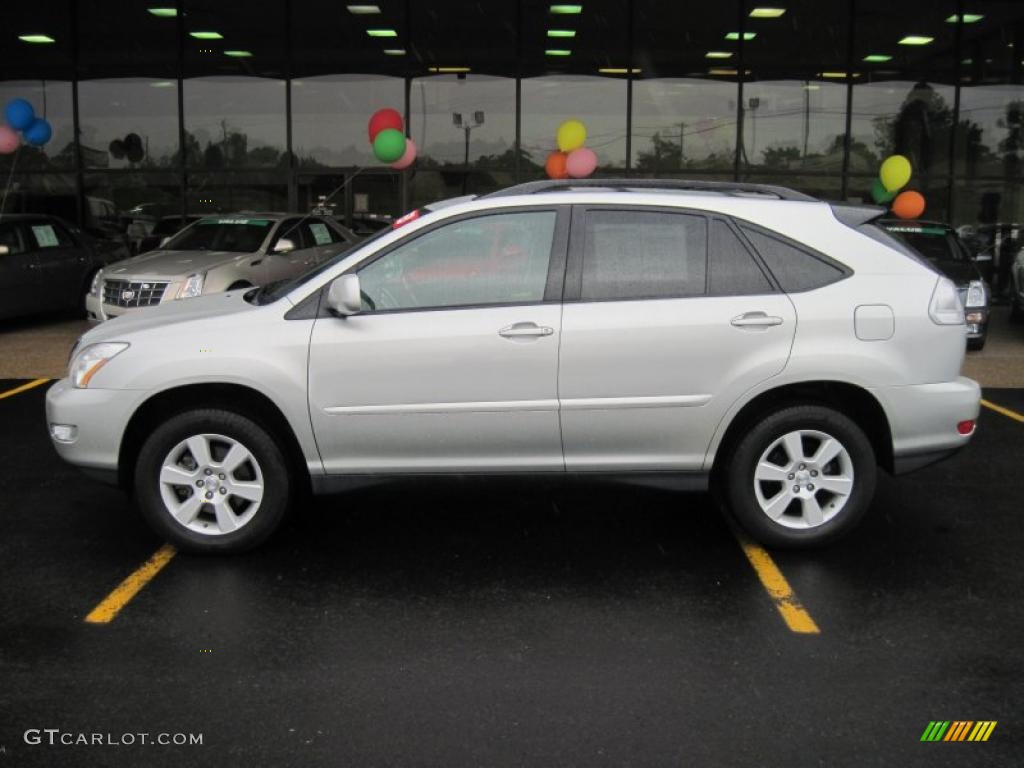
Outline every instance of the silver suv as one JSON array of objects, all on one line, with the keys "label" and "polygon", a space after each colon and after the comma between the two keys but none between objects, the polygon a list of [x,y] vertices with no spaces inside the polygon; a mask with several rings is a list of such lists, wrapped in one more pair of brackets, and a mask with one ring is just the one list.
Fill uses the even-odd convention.
[{"label": "silver suv", "polygon": [[140,511],[159,534],[185,550],[233,552],[257,545],[277,527],[295,490],[330,492],[394,476],[516,473],[609,478],[693,490],[715,487],[738,522],[770,546],[803,546],[832,541],[852,528],[871,505],[877,466],[898,474],[946,457],[970,441],[979,409],[979,385],[959,375],[965,349],[964,311],[953,283],[872,223],[882,209],[832,205],[783,188],[743,184],[619,180],[530,183],[478,198],[464,198],[413,212],[362,245],[284,285],[170,302],[91,329],[74,348],[67,377],[48,390],[46,418],[59,455],[90,473],[133,489]]},{"label": "silver suv", "polygon": [[170,238],[156,250],[109,265],[95,275],[85,300],[87,316],[92,322],[101,322],[131,311],[178,299],[235,289],[251,287],[296,277],[354,244],[358,239],[330,218],[277,213],[241,213],[203,217]]}]

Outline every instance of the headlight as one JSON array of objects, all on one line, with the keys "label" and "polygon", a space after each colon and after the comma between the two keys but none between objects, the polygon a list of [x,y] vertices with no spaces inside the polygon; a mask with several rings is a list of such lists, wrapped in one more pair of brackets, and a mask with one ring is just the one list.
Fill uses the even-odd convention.
[{"label": "headlight", "polygon": [[122,342],[107,342],[89,345],[77,353],[71,361],[68,372],[68,376],[75,388],[86,388],[93,377],[107,362],[128,348],[130,344]]},{"label": "headlight", "polygon": [[937,281],[929,306],[929,315],[933,322],[940,325],[961,325],[965,322],[963,305],[961,304],[955,284],[947,278],[941,277]]},{"label": "headlight", "polygon": [[90,295],[96,296],[99,295],[103,275],[102,270],[98,270],[93,277],[89,291]]},{"label": "headlight", "polygon": [[985,286],[982,281],[971,281],[966,294],[965,307],[983,307],[987,304]]},{"label": "headlight", "polygon": [[198,273],[189,276],[183,284],[176,295],[176,299],[196,297],[202,294],[205,276],[205,273]]}]

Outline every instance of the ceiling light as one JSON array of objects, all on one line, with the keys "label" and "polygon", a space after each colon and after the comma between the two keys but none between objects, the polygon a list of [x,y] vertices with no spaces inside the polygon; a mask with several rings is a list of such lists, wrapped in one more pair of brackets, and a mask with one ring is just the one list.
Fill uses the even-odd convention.
[{"label": "ceiling light", "polygon": [[387,49],[383,49],[383,54],[391,56],[402,56],[406,54],[406,50],[399,48],[391,48]]},{"label": "ceiling light", "polygon": [[556,29],[547,29],[547,37],[552,38],[574,38],[576,35],[576,30]]},{"label": "ceiling light", "polygon": [[563,57],[571,55],[572,51],[568,49],[548,49],[544,51],[546,56],[552,56]]},{"label": "ceiling light", "polygon": [[550,5],[549,12],[553,14],[568,15],[577,15],[581,13],[583,8],[582,5],[576,5],[559,4],[555,5]]},{"label": "ceiling light", "polygon": [[820,85],[811,83],[807,83],[802,86],[805,91],[815,91],[820,90]]},{"label": "ceiling light", "polygon": [[980,22],[985,16],[981,14],[965,13],[961,15],[955,14],[949,16],[946,20],[947,23],[957,23],[958,19],[962,19],[963,24],[970,24]]},{"label": "ceiling light", "polygon": [[780,17],[786,12],[786,8],[772,7],[757,7],[752,10],[749,15],[752,18],[764,18],[771,19]]},{"label": "ceiling light", "polygon": [[722,51],[710,51],[705,54],[705,58],[712,59],[725,59],[733,57],[733,52]]},{"label": "ceiling light", "polygon": [[627,74],[638,74],[642,72],[641,68],[631,68],[606,67],[602,68],[599,68],[598,72],[602,74],[624,75]]},{"label": "ceiling light", "polygon": [[396,31],[394,29],[384,28],[375,28],[373,29],[367,29],[368,36],[378,38],[393,38],[398,36]]},{"label": "ceiling light", "polygon": [[429,67],[428,71],[432,73],[440,73],[444,74],[459,73],[466,73],[470,72],[470,67],[462,66],[448,66],[446,67]]},{"label": "ceiling light", "polygon": [[357,15],[364,15],[377,14],[381,13],[380,7],[376,5],[347,5],[347,10],[351,13]]},{"label": "ceiling light", "polygon": [[152,15],[163,18],[173,18],[177,16],[177,9],[173,7],[153,7],[146,10]]},{"label": "ceiling light", "polygon": [[252,57],[252,52],[245,50],[225,50],[224,53],[226,56],[238,58],[243,58]]},{"label": "ceiling light", "polygon": [[[818,73],[818,76],[827,79],[843,79],[847,78],[847,73],[842,71],[825,71]],[[861,75],[858,73],[853,73],[851,76],[855,78]]]},{"label": "ceiling light", "polygon": [[892,59],[892,55],[878,54],[869,54],[863,58],[863,62],[876,63],[887,62]]},{"label": "ceiling light", "polygon": [[223,37],[219,32],[213,31],[193,31],[189,33],[192,38],[203,40],[216,40],[223,39]]},{"label": "ceiling light", "polygon": [[158,88],[166,88],[173,87],[177,84],[173,81],[164,80],[162,81],[155,81],[150,83],[151,87]]},{"label": "ceiling light", "polygon": [[[725,35],[726,40],[734,41],[738,41],[740,38],[740,32],[730,32]],[[747,31],[743,33],[743,40],[748,41],[754,39],[756,36],[756,32]]]},{"label": "ceiling light", "polygon": [[738,70],[733,68],[712,68],[708,70],[708,74],[715,75],[734,76],[738,74]]},{"label": "ceiling light", "polygon": [[908,35],[899,40],[899,44],[904,45],[918,46],[930,44],[934,39],[933,37],[921,35]]},{"label": "ceiling light", "polygon": [[26,34],[24,35],[19,35],[18,39],[26,43],[41,44],[50,44],[55,43],[55,39],[45,34]]}]

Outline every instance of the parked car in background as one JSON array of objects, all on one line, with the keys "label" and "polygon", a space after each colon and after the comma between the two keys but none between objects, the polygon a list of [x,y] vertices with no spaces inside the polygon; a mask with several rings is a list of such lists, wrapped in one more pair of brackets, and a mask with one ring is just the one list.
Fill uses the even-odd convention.
[{"label": "parked car in background", "polygon": [[295,277],[351,246],[346,235],[334,221],[320,217],[293,214],[246,212],[203,217],[186,227],[158,249],[108,266],[95,276],[85,301],[87,316],[91,321],[100,322],[139,309],[178,299],[262,285]]},{"label": "parked car in background", "polygon": [[54,311],[79,309],[94,276],[108,261],[109,251],[96,247],[96,240],[59,217],[40,214],[9,214],[0,216],[0,318],[5,318]]},{"label": "parked car in background", "polygon": [[142,254],[159,248],[164,240],[176,234],[182,229],[200,219],[201,215],[168,215],[160,218],[149,233],[140,239],[137,253]]},{"label": "parked car in background", "polygon": [[1018,252],[1012,269],[1011,278],[1012,291],[1011,300],[1011,319],[1018,320],[1024,319],[1024,248]]},{"label": "parked car in background", "polygon": [[967,327],[967,345],[970,350],[981,350],[986,342],[990,309],[990,288],[983,278],[969,248],[952,226],[937,222],[889,219],[878,222],[880,226],[897,237],[930,262],[937,269],[955,283],[964,308]]}]

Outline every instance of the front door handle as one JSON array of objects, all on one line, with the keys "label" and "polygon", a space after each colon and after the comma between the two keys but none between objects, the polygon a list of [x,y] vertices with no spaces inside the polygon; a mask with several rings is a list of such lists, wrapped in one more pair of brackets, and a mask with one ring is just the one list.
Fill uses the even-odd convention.
[{"label": "front door handle", "polygon": [[754,311],[745,313],[736,317],[731,320],[731,325],[740,328],[765,329],[769,327],[781,325],[783,322],[783,318],[776,316],[771,316],[762,311]]},{"label": "front door handle", "polygon": [[524,322],[507,326],[499,330],[498,334],[505,338],[513,338],[536,337],[551,336],[554,332],[554,328],[543,326],[539,326],[531,322]]}]

